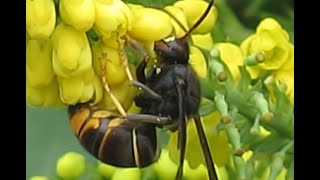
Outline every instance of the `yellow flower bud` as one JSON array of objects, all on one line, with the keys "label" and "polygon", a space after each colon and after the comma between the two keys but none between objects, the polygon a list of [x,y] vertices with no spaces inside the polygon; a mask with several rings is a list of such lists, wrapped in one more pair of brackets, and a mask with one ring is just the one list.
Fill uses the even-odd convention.
[{"label": "yellow flower bud", "polygon": [[56,167],[56,171],[59,177],[63,178],[64,179],[75,179],[79,178],[84,171],[85,167],[85,160],[84,156],[76,152],[68,152],[58,159]]},{"label": "yellow flower bud", "polygon": [[53,71],[51,60],[52,50],[52,45],[50,40],[29,40],[27,44],[26,51],[26,76],[28,77],[29,83],[32,87],[37,88],[46,87],[52,82],[55,75]]},{"label": "yellow flower bud", "polygon": [[78,76],[70,77],[67,78],[59,77],[58,78],[60,93],[60,97],[63,102],[67,104],[75,104],[80,102],[82,103],[87,102],[91,100],[95,104],[101,101],[103,94],[103,90],[100,78],[95,74],[93,69],[89,69],[89,70]]},{"label": "yellow flower bud", "polygon": [[45,176],[34,176],[29,179],[30,180],[49,180],[49,178]]},{"label": "yellow flower bud", "polygon": [[[133,102],[133,99],[137,92],[137,88],[130,84],[129,80],[126,80],[119,85],[110,87],[111,91],[118,100],[122,105],[125,110],[128,110],[131,106]],[[110,97],[110,95],[106,92],[105,91],[104,96],[101,102],[104,108],[108,109],[109,110],[117,110],[113,102]]]},{"label": "yellow flower bud", "polygon": [[123,66],[121,56],[120,58],[119,50],[106,46],[103,42],[99,41],[99,42],[92,44],[93,65],[95,71],[100,78],[102,76],[101,69],[101,63],[105,63],[105,76],[107,83],[108,81],[109,86],[115,86],[120,84],[124,82],[127,77],[127,75]]},{"label": "yellow flower bud", "polygon": [[39,107],[44,107],[42,108],[54,106],[57,104],[61,104],[60,98],[59,97],[59,90],[57,80],[54,78],[53,80],[48,86],[39,88],[35,88],[30,85],[29,80],[27,75],[26,90],[26,100],[28,105],[30,106]]},{"label": "yellow flower bud", "polygon": [[[204,12],[205,10],[208,6],[208,2],[204,1],[194,0],[185,0],[183,1],[178,1],[173,5],[175,6],[183,9],[184,12],[187,18],[188,24],[190,29],[194,24],[195,24]],[[209,33],[212,29],[216,21],[218,14],[218,13],[217,9],[213,6],[206,17],[201,23],[194,31],[194,33],[200,33],[202,34]]]},{"label": "yellow flower bud", "polygon": [[26,45],[30,39],[31,41],[31,38],[27,32],[26,33]]},{"label": "yellow flower bud", "polygon": [[207,173],[207,169],[205,165],[201,164],[199,167],[195,168],[190,168],[188,161],[185,161],[184,170],[184,179],[187,180],[196,180],[194,179],[208,180],[209,178]]},{"label": "yellow flower bud", "polygon": [[112,177],[114,173],[117,169],[115,166],[112,166],[108,164],[103,163],[100,161],[98,161],[98,165],[97,170],[104,178],[110,178]]},{"label": "yellow flower bud", "polygon": [[191,37],[193,44],[193,45],[207,50],[211,50],[213,47],[213,40],[211,34],[212,33],[208,33],[206,34],[192,34]]},{"label": "yellow flower bud", "polygon": [[85,85],[83,79],[82,81],[82,76],[78,76],[74,77],[65,78],[61,77],[58,77],[59,86],[60,94],[61,101],[67,104],[74,104],[78,103],[81,97],[84,90]]},{"label": "yellow flower bud", "polygon": [[177,172],[178,166],[170,159],[168,150],[162,148],[160,156],[158,160],[158,161],[151,165],[151,167],[156,173],[159,180],[174,180]]},{"label": "yellow flower bud", "polygon": [[56,15],[55,8],[53,0],[27,0],[26,3],[26,28],[28,33],[32,39],[45,39],[49,38],[53,31],[55,26],[56,20]]},{"label": "yellow flower bud", "polygon": [[170,35],[172,31],[173,25],[172,25],[170,17],[165,13],[159,10],[151,8],[144,8],[133,6],[128,6],[131,8],[133,15],[132,29],[129,30],[129,35],[135,39],[141,40],[144,41],[156,41],[164,38]]},{"label": "yellow flower bud", "polygon": [[59,7],[60,16],[65,23],[71,25],[76,29],[79,31],[87,32],[93,25],[95,20],[95,5],[94,0],[60,0]]},{"label": "yellow flower bud", "polygon": [[90,100],[93,96],[95,91],[94,87],[94,83],[93,82],[95,77],[94,70],[92,69],[88,69],[90,70],[86,72],[81,75],[82,78],[84,83],[82,94],[80,98],[80,102],[86,102]]},{"label": "yellow flower bud", "polygon": [[95,7],[96,17],[94,27],[99,35],[105,38],[109,38],[113,35],[120,37],[124,35],[130,27],[131,19],[132,19],[132,15],[130,10],[125,3],[120,0],[95,0]]},{"label": "yellow flower bud", "polygon": [[54,71],[58,76],[65,77],[76,76],[81,74],[86,71],[92,67],[92,62],[91,51],[89,43],[87,38],[85,32],[78,31],[71,26],[67,25],[61,22],[56,28],[52,36],[53,47],[52,62]]},{"label": "yellow flower bud", "polygon": [[205,58],[201,51],[197,48],[193,46],[190,46],[190,55],[189,63],[191,66],[195,71],[199,78],[205,78],[207,75],[207,67]]},{"label": "yellow flower bud", "polygon": [[94,94],[92,98],[91,98],[93,102],[93,104],[99,103],[101,100],[102,99],[104,90],[102,86],[101,80],[99,76],[95,75],[93,80]]},{"label": "yellow flower bud", "polygon": [[220,56],[222,60],[223,61],[224,61],[230,71],[232,75],[234,80],[238,81],[240,78],[240,73],[238,65],[239,66],[243,66],[244,62],[243,59],[243,55],[241,49],[237,46],[231,43],[219,43],[215,45],[219,50],[220,52]]},{"label": "yellow flower bud", "polygon": [[141,178],[141,172],[139,168],[118,168],[115,172],[111,179],[112,180],[127,180],[129,178],[131,180],[140,180]]}]

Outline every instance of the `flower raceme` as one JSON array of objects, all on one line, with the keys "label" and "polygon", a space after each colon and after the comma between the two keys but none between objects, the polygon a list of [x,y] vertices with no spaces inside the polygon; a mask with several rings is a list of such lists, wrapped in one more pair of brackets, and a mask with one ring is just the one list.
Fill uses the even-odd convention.
[{"label": "flower raceme", "polygon": [[[126,4],[119,0],[91,0],[71,1],[61,0],[57,9],[52,12],[59,11],[59,22],[49,30],[49,24],[44,28],[38,25],[31,30],[28,24],[37,24],[42,22],[40,15],[34,12],[34,8],[45,10],[50,14],[43,17],[51,18],[52,14],[50,9],[52,1],[38,0],[39,4],[28,2],[27,21],[27,101],[29,105],[37,107],[49,107],[63,104],[68,105],[91,100],[95,103],[102,102],[107,108],[115,109],[110,99],[102,90],[100,66],[102,57],[106,59],[106,70],[105,77],[111,89],[117,89],[119,101],[129,108],[132,103],[136,90],[129,85],[122,63],[123,59],[119,54],[124,49],[124,41],[122,37],[126,34],[140,42],[147,49],[149,53],[155,55],[153,51],[153,42],[165,38],[178,31],[185,33],[169,15],[159,10],[132,4]],[[205,77],[207,73],[205,58],[199,48],[210,49],[213,45],[213,41],[209,32],[212,28],[217,17],[216,9],[212,8],[203,25],[197,28],[199,32],[191,37],[194,42],[190,54],[190,63],[200,77]],[[197,8],[191,11],[184,1],[166,7],[173,16],[178,15],[178,20],[185,19],[183,24],[187,30],[192,26],[196,18],[200,16],[208,4],[204,1],[191,1]],[[129,88],[130,92],[126,94],[120,90]],[[95,37],[88,34],[91,30],[95,33]],[[36,30],[45,35],[36,35]],[[41,96],[50,89],[46,96]],[[100,38],[97,42],[94,38]],[[44,39],[40,41],[34,39]],[[130,65],[132,71],[134,67]]]}]

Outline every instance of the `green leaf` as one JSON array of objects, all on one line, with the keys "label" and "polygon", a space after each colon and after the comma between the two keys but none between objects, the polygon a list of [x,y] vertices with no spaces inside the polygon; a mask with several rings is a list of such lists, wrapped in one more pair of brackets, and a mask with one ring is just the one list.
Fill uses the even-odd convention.
[{"label": "green leaf", "polygon": [[261,143],[251,146],[251,149],[255,152],[260,153],[264,153],[271,154],[280,151],[282,147],[283,147],[288,143],[288,139],[283,138],[280,136],[272,134],[273,135],[271,135],[263,141]]},{"label": "green leaf", "polygon": [[294,109],[285,93],[280,90],[278,86],[274,83],[273,86],[275,96],[276,100],[276,103],[274,107],[271,107],[271,111],[273,112],[273,117],[272,121],[262,122],[263,126],[267,128],[265,129],[270,129],[277,132],[287,138],[293,139],[294,135]]},{"label": "green leaf", "polygon": [[241,77],[241,78],[238,84],[239,90],[242,92],[247,91],[250,86],[251,78],[249,72],[247,71],[245,66],[240,66],[239,69]]},{"label": "green leaf", "polygon": [[202,98],[201,101],[199,112],[200,116],[205,116],[211,113],[216,110],[215,103],[212,101],[208,99],[204,98]]}]

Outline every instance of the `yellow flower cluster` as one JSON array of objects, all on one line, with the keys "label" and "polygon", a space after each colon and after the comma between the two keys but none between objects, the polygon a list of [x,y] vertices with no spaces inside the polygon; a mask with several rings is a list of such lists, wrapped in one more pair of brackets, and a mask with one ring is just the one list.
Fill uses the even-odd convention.
[{"label": "yellow flower cluster", "polygon": [[[125,43],[124,36],[129,36],[139,42],[144,47],[151,57],[156,57],[153,48],[155,41],[166,38],[173,34],[181,36],[189,29],[202,14],[208,3],[204,1],[187,0],[178,2],[164,8],[181,22],[184,27],[180,27],[175,20],[163,11],[134,4],[126,4],[119,0],[87,0],[73,1],[61,0],[56,7],[53,0],[27,0],[27,23],[26,27],[27,71],[27,104],[36,107],[45,107],[67,105],[85,102],[100,103],[110,110],[115,108],[108,94],[104,92],[101,77],[104,76],[113,93],[127,110],[131,105],[137,89],[131,86],[124,67],[128,66],[131,71],[136,70],[133,65],[127,64],[124,49]],[[205,77],[207,73],[205,58],[199,48],[209,49],[213,47],[213,42],[210,32],[217,18],[217,10],[213,7],[208,15],[191,37],[193,44],[190,48],[190,63],[200,77]],[[100,39],[91,43],[90,34],[92,30]],[[102,62],[106,68],[101,72]],[[190,3],[197,8],[190,8]]]},{"label": "yellow flower cluster", "polygon": [[266,18],[262,21],[261,21],[256,30],[256,33],[250,36],[242,42],[241,46],[244,56],[256,55],[258,59],[259,63],[253,66],[250,66],[247,68],[250,74],[254,79],[265,76],[270,76],[278,82],[286,85],[286,91],[285,91],[291,102],[293,105],[294,89],[294,47],[289,38],[288,34],[275,19],[271,18]]},{"label": "yellow flower cluster", "polygon": [[[27,0],[26,23],[27,38],[26,47],[27,57],[26,61],[27,77],[26,87],[27,103],[32,106],[37,107],[56,107],[90,101],[95,104],[101,102],[108,108],[114,108],[110,98],[103,90],[102,76],[105,76],[106,80],[111,88],[116,92],[115,95],[127,110],[131,105],[133,96],[137,90],[129,85],[124,68],[125,56],[123,52],[124,41],[122,38],[130,28],[130,23],[132,23],[132,13],[128,6],[120,0],[82,0],[76,1],[60,0],[58,6],[55,5],[53,0]],[[100,40],[93,43],[91,43],[88,34],[92,30],[99,36]],[[105,72],[101,72],[101,67],[104,62]]]}]

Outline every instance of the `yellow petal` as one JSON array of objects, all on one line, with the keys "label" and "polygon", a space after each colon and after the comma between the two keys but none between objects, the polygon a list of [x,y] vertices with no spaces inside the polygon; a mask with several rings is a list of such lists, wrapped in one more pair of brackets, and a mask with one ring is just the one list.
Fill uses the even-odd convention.
[{"label": "yellow petal", "polygon": [[92,64],[91,49],[87,38],[85,32],[78,31],[71,26],[67,25],[61,22],[56,28],[52,36],[53,48],[53,56],[52,54],[53,62],[53,68],[56,74],[63,77],[67,77],[79,75],[91,68]]},{"label": "yellow petal", "polygon": [[92,45],[93,59],[93,66],[98,76],[100,77],[102,76],[101,71],[101,63],[105,63],[106,70],[105,71],[105,76],[106,80],[110,87],[111,86],[115,86],[120,84],[126,80],[127,76],[123,65],[122,64],[122,60],[119,54],[119,50],[107,46],[102,42],[98,42]]},{"label": "yellow petal", "polygon": [[93,25],[95,21],[95,5],[94,0],[60,0],[59,7],[60,16],[65,23],[71,25],[76,29],[79,31],[87,32]]},{"label": "yellow petal", "polygon": [[252,49],[251,44],[254,39],[256,39],[256,35],[254,34],[255,35],[251,35],[248,37],[241,43],[240,47],[242,51],[244,56],[248,56],[251,55],[252,51]]},{"label": "yellow petal", "polygon": [[128,29],[130,29],[130,25],[132,17],[131,11],[130,10],[125,3],[120,0],[95,0],[96,8],[95,10],[96,14],[95,25],[94,25],[96,30],[99,35],[106,38],[110,38],[112,32],[117,32],[118,36],[119,37],[123,36]]},{"label": "yellow petal", "polygon": [[63,102],[67,104],[74,104],[78,103],[82,95],[84,87],[84,83],[81,77],[79,76],[77,77],[72,77],[66,78],[58,77],[59,87],[60,93],[60,97]]},{"label": "yellow petal", "polygon": [[231,43],[219,43],[215,46],[219,49],[221,58],[225,63],[228,67],[234,79],[237,81],[240,79],[240,75],[239,66],[243,66],[244,62],[243,61],[243,55],[241,51],[240,47],[237,46]]},{"label": "yellow petal", "polygon": [[193,46],[190,46],[190,53],[189,57],[190,57],[189,63],[191,66],[195,71],[199,78],[205,78],[207,75],[207,69],[206,60],[204,56],[201,51],[197,48]]},{"label": "yellow petal", "polygon": [[55,26],[56,20],[55,6],[53,0],[27,0],[26,3],[26,28],[28,33],[32,39],[45,39],[49,38],[53,31]]},{"label": "yellow petal", "polygon": [[212,33],[209,33],[205,34],[192,34],[192,36],[191,36],[193,44],[198,47],[208,50],[211,50],[213,47],[213,40],[211,34]]},{"label": "yellow petal", "polygon": [[[182,8],[187,18],[188,24],[190,28],[197,22],[208,6],[209,3],[205,1],[193,0],[186,0],[184,1],[177,1],[174,5],[174,6]],[[209,33],[212,29],[217,19],[218,13],[217,9],[213,6],[206,17],[201,23],[194,31],[194,33],[198,33],[202,34]]]},{"label": "yellow petal", "polygon": [[52,82],[45,87],[37,88],[32,87],[29,83],[28,81],[28,77],[27,76],[26,89],[26,96],[28,105],[36,107],[44,108],[47,107],[52,107],[56,105],[60,100],[59,96],[59,92],[57,80],[54,78]]},{"label": "yellow petal", "polygon": [[28,78],[30,85],[37,88],[41,87],[45,87],[49,85],[52,81],[55,75],[53,70],[51,61],[52,47],[50,40],[29,40],[27,44],[26,59],[26,74]]}]

